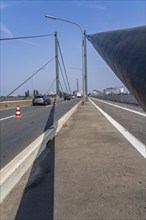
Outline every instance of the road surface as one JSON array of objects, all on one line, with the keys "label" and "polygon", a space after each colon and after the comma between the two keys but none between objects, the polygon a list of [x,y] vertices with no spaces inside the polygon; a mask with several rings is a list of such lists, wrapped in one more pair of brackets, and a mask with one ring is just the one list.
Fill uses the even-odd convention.
[{"label": "road surface", "polygon": [[52,111],[52,105],[42,106],[32,106],[32,105],[20,108],[20,113],[21,111],[22,117],[20,118],[15,118],[15,116],[16,108],[1,111],[0,127],[1,129],[1,165],[0,169],[1,168],[3,167],[9,162],[19,153],[35,140],[35,139],[48,129],[53,123],[59,119],[69,110],[77,103],[81,100],[79,99],[74,99],[70,101],[61,101],[57,102],[57,107],[56,105],[55,110],[52,115],[51,109]]}]

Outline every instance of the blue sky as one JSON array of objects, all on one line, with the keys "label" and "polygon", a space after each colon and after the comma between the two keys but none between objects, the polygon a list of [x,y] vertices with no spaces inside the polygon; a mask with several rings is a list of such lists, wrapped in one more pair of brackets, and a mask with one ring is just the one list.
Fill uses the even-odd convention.
[{"label": "blue sky", "polygon": [[[146,4],[144,0],[102,1],[42,1],[40,0],[36,1],[32,0],[26,1],[21,0],[17,1],[10,0],[12,1],[1,1],[0,7],[1,11],[1,17],[0,22],[1,38],[23,36],[46,34],[53,34],[57,30],[59,40],[71,88],[72,91],[76,89],[77,79],[78,77],[80,90],[82,89],[82,71],[81,73],[82,63],[81,32],[79,28],[74,25],[59,21],[50,20],[45,18],[44,15],[51,15],[76,22],[89,34],[111,30],[121,29],[138,26],[145,25],[145,15],[146,17],[145,4]],[[5,41],[1,41],[1,95],[6,95],[14,89],[44,64],[55,56],[54,40],[54,36],[50,36],[45,38]],[[106,64],[87,40],[88,90],[90,92],[94,89],[102,90],[108,87],[115,86],[121,86],[123,85]],[[39,89],[40,93],[44,93],[48,90],[55,78],[55,59],[46,68],[41,71],[32,79],[16,92],[14,94],[23,94],[27,90]],[[62,78],[60,73],[61,83],[64,89]],[[55,83],[51,89],[51,90],[55,91]]]}]

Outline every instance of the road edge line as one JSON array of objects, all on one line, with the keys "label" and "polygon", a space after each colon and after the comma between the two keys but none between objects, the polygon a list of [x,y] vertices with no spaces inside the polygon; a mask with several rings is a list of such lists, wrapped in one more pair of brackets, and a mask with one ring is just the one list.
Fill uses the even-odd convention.
[{"label": "road edge line", "polygon": [[115,120],[109,115],[105,112],[90,99],[89,99],[92,104],[108,119],[112,124],[126,139],[145,159],[146,157],[146,146],[140,141],[135,137],[127,130]]},{"label": "road edge line", "polygon": [[[122,106],[119,106],[115,104],[109,103],[108,101],[104,101],[98,98],[96,98],[92,97],[92,99],[96,100],[103,103],[113,106],[117,108],[118,108],[134,113],[140,115],[144,117],[146,117],[146,113],[139,112],[135,110],[129,109]],[[109,101],[110,101],[110,100],[109,99]],[[124,104],[124,103],[123,102],[123,104]]]}]

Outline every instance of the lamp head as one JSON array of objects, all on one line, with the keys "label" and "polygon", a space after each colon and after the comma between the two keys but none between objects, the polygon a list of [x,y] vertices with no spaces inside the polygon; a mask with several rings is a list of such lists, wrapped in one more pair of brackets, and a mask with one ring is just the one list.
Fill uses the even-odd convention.
[{"label": "lamp head", "polygon": [[46,18],[52,19],[56,20],[57,18],[53,16],[49,16],[45,15]]}]

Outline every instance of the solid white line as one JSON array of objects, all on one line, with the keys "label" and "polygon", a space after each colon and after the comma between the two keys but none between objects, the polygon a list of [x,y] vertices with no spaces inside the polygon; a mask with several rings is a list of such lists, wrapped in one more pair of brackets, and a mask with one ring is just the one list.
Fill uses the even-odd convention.
[{"label": "solid white line", "polygon": [[48,105],[50,106],[46,106],[46,108],[52,107],[54,105]]},{"label": "solid white line", "polygon": [[[10,118],[15,117],[15,115],[10,116],[5,118],[0,119],[0,121],[6,120]],[[52,106],[53,105],[50,105],[48,106],[45,107],[48,108]],[[16,113],[17,113],[17,112],[16,111]],[[18,113],[19,113],[19,112],[18,111]]]},{"label": "solid white line", "polygon": [[16,100],[10,101],[0,102],[3,103],[7,103],[5,104],[10,103],[25,102],[30,101],[31,103],[31,99],[29,100]]},{"label": "solid white line", "polygon": [[127,108],[117,105],[111,103],[98,99],[92,97],[92,99],[93,99],[106,104],[119,108],[126,110],[130,112],[138,114],[142,116],[146,117],[146,113],[143,113],[133,110]]},{"label": "solid white line", "polygon": [[0,119],[0,121],[1,121],[11,118],[16,116],[14,115],[4,118]]},{"label": "solid white line", "polygon": [[135,137],[128,131],[116,121],[110,116],[105,112],[98,106],[92,101],[89,99],[92,104],[108,119],[118,130],[132,145],[145,159],[146,157],[146,146]]}]

